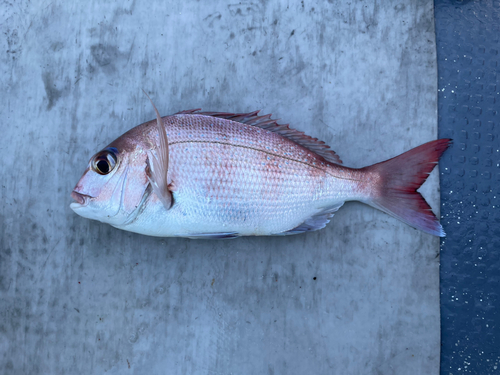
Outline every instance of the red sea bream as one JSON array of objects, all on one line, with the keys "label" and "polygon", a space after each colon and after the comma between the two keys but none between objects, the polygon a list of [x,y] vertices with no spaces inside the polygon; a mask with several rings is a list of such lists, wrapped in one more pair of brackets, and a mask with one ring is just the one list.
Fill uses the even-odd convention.
[{"label": "red sea bream", "polygon": [[291,235],[323,228],[345,201],[357,200],[379,209],[422,231],[439,236],[445,236],[442,228],[423,197],[416,191],[426,179],[450,143],[450,139],[441,139],[427,143],[387,161],[359,169],[345,167],[338,156],[323,143],[285,125],[279,125],[267,115],[260,116],[255,112],[240,114],[187,111],[161,118],[155,108],[157,119],[137,126],[121,136],[91,158],[87,168],[71,194],[75,201],[70,207],[79,215],[104,222],[121,229],[152,236],[169,237],[176,236],[194,238],[231,238],[241,236]]}]

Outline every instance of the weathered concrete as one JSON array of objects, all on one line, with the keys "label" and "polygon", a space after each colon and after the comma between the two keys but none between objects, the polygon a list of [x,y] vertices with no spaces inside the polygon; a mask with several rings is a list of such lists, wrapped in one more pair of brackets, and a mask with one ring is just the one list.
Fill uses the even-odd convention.
[{"label": "weathered concrete", "polygon": [[[1,33],[0,46],[1,127],[0,298],[0,374],[15,374],[289,374],[438,374],[439,350],[438,239],[419,232],[374,209],[356,203],[346,204],[323,231],[286,238],[246,238],[229,241],[205,241],[147,238],[81,218],[69,210],[70,193],[93,153],[133,126],[155,117],[141,87],[148,91],[163,115],[191,108],[224,111],[262,110],[332,145],[346,165],[356,167],[384,160],[436,137],[436,64],[432,1],[332,2],[316,1],[241,3],[179,1],[117,2],[89,1],[20,1],[0,4]],[[438,183],[434,173],[424,192],[433,207],[438,210]]]}]

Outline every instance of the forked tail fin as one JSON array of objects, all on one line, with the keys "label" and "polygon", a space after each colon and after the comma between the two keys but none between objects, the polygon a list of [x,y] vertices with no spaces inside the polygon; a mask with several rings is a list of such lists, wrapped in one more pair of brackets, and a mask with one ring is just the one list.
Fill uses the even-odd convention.
[{"label": "forked tail fin", "polygon": [[375,197],[364,202],[397,218],[411,226],[433,235],[444,237],[445,233],[437,218],[432,212],[429,205],[417,190],[425,181],[443,153],[451,143],[451,139],[439,139],[422,145],[386,161],[364,168],[365,172],[371,172],[374,176],[378,176],[381,185]]}]

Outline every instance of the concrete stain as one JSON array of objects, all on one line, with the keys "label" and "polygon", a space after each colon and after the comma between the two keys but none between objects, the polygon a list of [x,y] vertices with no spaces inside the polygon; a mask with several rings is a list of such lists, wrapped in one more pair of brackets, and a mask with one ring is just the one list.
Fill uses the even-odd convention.
[{"label": "concrete stain", "polygon": [[56,88],[56,86],[54,83],[51,73],[45,71],[42,75],[42,81],[43,81],[47,99],[48,100],[47,109],[47,110],[51,110],[52,108],[60,98],[62,95],[62,90]]},{"label": "concrete stain", "polygon": [[90,50],[92,55],[99,66],[103,67],[112,64],[114,64],[119,55],[118,49],[116,46],[98,43],[100,44],[91,45]]}]

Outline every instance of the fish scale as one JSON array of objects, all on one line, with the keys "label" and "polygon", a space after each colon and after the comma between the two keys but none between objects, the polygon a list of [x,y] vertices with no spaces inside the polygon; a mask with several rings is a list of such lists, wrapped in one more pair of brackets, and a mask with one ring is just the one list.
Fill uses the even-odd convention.
[{"label": "fish scale", "polygon": [[[197,233],[214,233],[231,223],[230,230],[241,235],[263,235],[283,232],[294,228],[313,215],[345,199],[340,193],[341,189],[335,189],[337,194],[332,194],[332,178],[325,173],[329,166],[321,158],[293,142],[273,132],[228,120],[198,115],[178,115],[164,118],[169,142],[171,179],[176,187],[173,195],[176,207],[164,212],[166,217],[160,221],[170,228],[175,228],[179,222],[183,226],[197,224]],[[148,220],[148,209],[129,228],[145,225]],[[157,133],[151,125],[149,137],[151,143],[158,144]],[[158,210],[152,210],[151,217],[157,220],[159,214]]]},{"label": "fish scale", "polygon": [[427,143],[388,161],[359,169],[344,167],[337,155],[322,142],[270,119],[270,115],[260,116],[255,112],[240,114],[187,111],[161,118],[155,108],[157,120],[142,124],[130,130],[94,156],[72,194],[76,201],[71,207],[82,216],[103,221],[121,229],[153,236],[179,236],[195,238],[227,238],[252,235],[280,235],[295,234],[323,228],[346,200],[358,200],[377,208],[415,227],[435,235],[444,235],[441,226],[425,201],[416,191],[425,180],[450,142],[446,139]]}]

